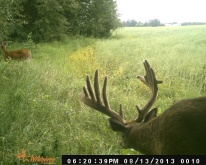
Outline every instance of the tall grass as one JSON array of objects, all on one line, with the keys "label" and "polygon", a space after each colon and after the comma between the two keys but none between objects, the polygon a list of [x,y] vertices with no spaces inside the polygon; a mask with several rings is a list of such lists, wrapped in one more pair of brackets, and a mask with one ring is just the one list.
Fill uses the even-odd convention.
[{"label": "tall grass", "polygon": [[[33,58],[32,62],[22,61],[14,61],[4,62],[2,57],[0,63],[0,125],[1,129],[0,134],[0,164],[21,164],[22,160],[17,159],[16,155],[21,152],[22,148],[26,150],[27,155],[31,155],[56,158],[56,163],[61,164],[61,154],[140,154],[131,150],[122,149],[118,144],[122,137],[111,131],[106,117],[82,104],[81,99],[82,86],[85,84],[85,77],[87,73],[93,77],[94,70],[98,68],[100,71],[100,82],[102,82],[105,74],[109,76],[108,93],[110,102],[113,109],[118,110],[119,103],[123,103],[125,114],[128,119],[136,117],[135,104],[142,106],[147,102],[149,95],[149,90],[136,79],[136,75],[145,73],[142,63],[144,59],[147,59],[156,72],[158,78],[165,82],[159,87],[159,96],[155,105],[159,108],[160,113],[179,99],[195,97],[205,95],[206,91],[206,63],[205,59],[206,51],[206,37],[202,34],[206,33],[206,26],[192,26],[190,27],[170,27],[148,28],[125,28],[118,31],[109,39],[102,40],[89,38],[77,37],[70,37],[61,42],[56,42],[49,44],[39,44],[32,48]],[[10,44],[9,49],[18,49],[23,44]]]}]

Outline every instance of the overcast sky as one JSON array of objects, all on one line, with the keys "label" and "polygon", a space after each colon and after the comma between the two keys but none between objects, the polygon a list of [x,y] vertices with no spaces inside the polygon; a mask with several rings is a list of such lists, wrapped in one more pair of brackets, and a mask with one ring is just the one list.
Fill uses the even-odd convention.
[{"label": "overcast sky", "polygon": [[179,22],[177,23],[186,22],[206,22],[206,0],[116,0],[118,8],[118,13],[121,15],[120,18],[123,21],[131,19],[136,19],[134,20],[144,22],[152,19],[159,19],[162,23]]}]

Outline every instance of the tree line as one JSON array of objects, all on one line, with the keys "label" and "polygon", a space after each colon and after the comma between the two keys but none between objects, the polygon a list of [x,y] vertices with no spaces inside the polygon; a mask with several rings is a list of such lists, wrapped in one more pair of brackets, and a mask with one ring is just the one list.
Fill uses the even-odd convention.
[{"label": "tree line", "polygon": [[[165,24],[161,23],[159,19],[152,19],[147,22],[144,23],[139,21],[139,22],[133,19],[131,20],[123,21],[122,24],[123,27],[149,27],[147,26],[151,27],[164,26],[168,24]],[[195,25],[205,25],[206,23],[206,22],[184,22],[178,25],[184,26]],[[170,22],[172,23],[167,23],[170,25],[179,24],[176,22]]]},{"label": "tree line", "polygon": [[165,25],[161,23],[159,19],[152,19],[147,22],[144,23],[139,21],[138,23],[137,21],[133,19],[131,20],[123,21],[122,24],[122,26],[127,27],[145,27],[149,26],[152,27],[163,26]]},{"label": "tree line", "polygon": [[44,0],[46,1],[38,0],[20,0],[16,1],[12,0],[0,0],[0,31],[6,36],[20,40],[25,40],[29,35],[33,41],[38,42],[44,41],[46,42],[55,40],[59,40],[66,35],[79,35],[97,37],[107,37],[111,35],[111,31],[116,29],[121,26],[117,11],[117,6],[115,0]]}]

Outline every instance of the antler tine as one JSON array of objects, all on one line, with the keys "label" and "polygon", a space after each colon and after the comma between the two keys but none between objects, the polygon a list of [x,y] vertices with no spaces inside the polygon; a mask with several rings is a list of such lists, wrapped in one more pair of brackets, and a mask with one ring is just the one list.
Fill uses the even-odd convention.
[{"label": "antler tine", "polygon": [[122,119],[124,119],[123,112],[123,107],[120,103],[119,115],[120,115]]},{"label": "antler tine", "polygon": [[158,80],[156,80],[155,74],[153,70],[150,66],[150,65],[146,59],[144,62],[144,64],[143,62],[146,71],[146,75],[144,76],[142,76],[138,75],[137,78],[139,79],[146,85],[152,89],[154,89],[150,87],[156,87],[156,85],[153,85],[155,81],[156,84],[160,84],[164,81]]},{"label": "antler tine", "polygon": [[107,77],[105,77],[103,87],[102,94],[102,98],[101,100],[100,94],[99,81],[98,70],[96,70],[94,80],[94,90],[92,89],[91,82],[89,76],[86,77],[86,80],[87,88],[85,87],[83,87],[83,91],[84,95],[82,96],[82,100],[85,104],[98,111],[105,114],[110,117],[117,120],[122,123],[124,123],[123,119],[121,116],[122,112],[120,115],[118,114],[110,108],[110,105],[107,96]]},{"label": "antler tine", "polygon": [[162,82],[161,80],[157,80],[155,74],[153,70],[150,66],[147,60],[144,61],[144,66],[146,71],[146,75],[144,76],[137,76],[137,78],[138,78],[145,84],[149,87],[152,93],[149,100],[145,106],[141,109],[137,106],[136,107],[139,113],[139,115],[137,119],[136,120],[137,122],[141,122],[144,118],[154,103],[157,97],[158,93],[158,84],[161,84]]}]

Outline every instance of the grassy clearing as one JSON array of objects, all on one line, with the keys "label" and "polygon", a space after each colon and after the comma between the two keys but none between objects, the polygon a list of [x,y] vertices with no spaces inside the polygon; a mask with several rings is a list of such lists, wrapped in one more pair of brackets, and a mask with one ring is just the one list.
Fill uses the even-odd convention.
[{"label": "grassy clearing", "polygon": [[[173,103],[180,99],[200,96],[206,94],[206,63],[205,59],[206,51],[206,37],[202,34],[206,33],[206,26],[193,26],[189,27],[170,27],[148,28],[128,28],[122,29],[115,33],[112,38],[105,40],[77,37],[78,38],[71,37],[62,42],[57,42],[50,44],[40,44],[32,47],[33,59],[31,62],[19,61],[4,62],[2,57],[0,63],[0,125],[1,129],[0,134],[0,164],[21,164],[22,160],[17,159],[16,155],[24,148],[28,156],[39,156],[56,158],[56,163],[60,164],[62,154],[139,154],[138,152],[122,149],[118,144],[122,137],[111,131],[106,117],[94,111],[82,104],[80,100],[82,87],[85,83],[85,77],[87,73],[93,77],[94,69],[99,68],[101,81],[105,75],[109,75],[109,99],[112,107],[117,110],[119,103],[123,104],[127,118],[133,118],[136,113],[134,106],[136,104],[143,106],[148,99],[149,95],[148,89],[135,78],[137,74],[144,74],[143,60],[147,59],[155,70],[158,77],[164,81],[159,90],[159,97],[155,105],[162,112]],[[11,44],[7,49],[16,49],[22,46],[19,44]]]}]

